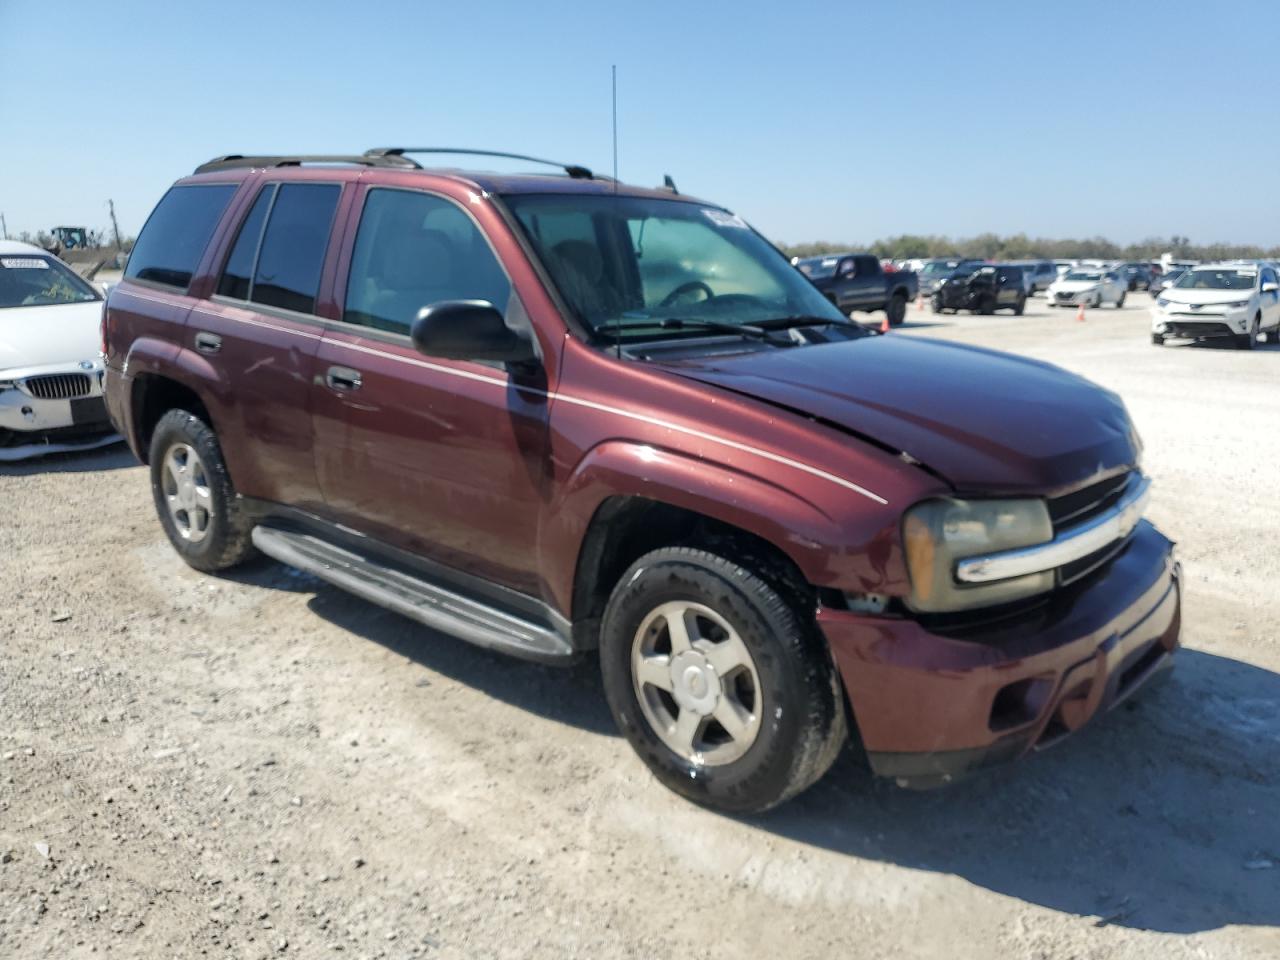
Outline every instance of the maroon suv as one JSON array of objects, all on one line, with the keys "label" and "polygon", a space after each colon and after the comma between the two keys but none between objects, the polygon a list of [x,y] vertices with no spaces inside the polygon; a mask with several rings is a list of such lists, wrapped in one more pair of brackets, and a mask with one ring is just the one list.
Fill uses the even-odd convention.
[{"label": "maroon suv", "polygon": [[911,786],[929,786],[1051,744],[1124,699],[1169,662],[1179,638],[1179,577],[1169,541],[1141,517],[1147,495],[1138,437],[1118,396],[1050,365],[965,346],[870,333],[841,314],[778,251],[731,211],[674,192],[627,187],[574,165],[540,176],[425,169],[411,158],[433,151],[389,149],[351,157],[221,157],[175,184],[152,213],[103,315],[110,416],[149,468],[158,516],[176,550],[197,570],[226,570],[260,551],[418,621],[486,647],[544,662],[567,662],[598,647],[606,696],[620,729],[662,782],[698,802],[732,811],[764,810],[819,779],[854,726],[875,772]]}]

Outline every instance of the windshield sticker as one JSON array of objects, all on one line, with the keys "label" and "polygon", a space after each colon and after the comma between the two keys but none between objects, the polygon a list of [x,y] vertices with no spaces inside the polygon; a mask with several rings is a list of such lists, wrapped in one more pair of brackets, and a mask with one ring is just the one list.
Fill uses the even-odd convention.
[{"label": "windshield sticker", "polygon": [[705,216],[718,226],[742,229],[749,229],[745,221],[733,214],[726,211],[711,209],[704,209],[703,212]]},{"label": "windshield sticker", "polygon": [[10,269],[48,269],[49,265],[47,261],[39,258],[0,258],[0,266]]}]

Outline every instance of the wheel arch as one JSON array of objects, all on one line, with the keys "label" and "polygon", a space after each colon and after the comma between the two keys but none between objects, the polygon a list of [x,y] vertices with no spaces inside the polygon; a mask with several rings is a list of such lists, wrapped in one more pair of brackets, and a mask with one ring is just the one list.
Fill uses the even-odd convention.
[{"label": "wheel arch", "polygon": [[191,386],[165,374],[145,373],[134,376],[131,387],[131,428],[137,448],[136,453],[144,464],[149,461],[150,443],[156,426],[165,413],[173,409],[185,409],[199,417],[216,430],[206,404],[197,391]]}]

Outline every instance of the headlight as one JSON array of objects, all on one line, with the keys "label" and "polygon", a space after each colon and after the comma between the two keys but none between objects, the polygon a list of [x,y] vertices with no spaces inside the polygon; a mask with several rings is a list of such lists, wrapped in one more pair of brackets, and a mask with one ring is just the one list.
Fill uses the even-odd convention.
[{"label": "headlight", "polygon": [[1156,305],[1161,309],[1168,309],[1170,305],[1171,301],[1166,298],[1162,297],[1158,297],[1156,301]]},{"label": "headlight", "polygon": [[911,583],[910,608],[922,612],[960,611],[1012,601],[1053,589],[1055,574],[1053,570],[984,584],[959,584],[955,578],[956,562],[967,557],[1045,543],[1053,539],[1052,524],[1045,501],[1038,499],[1010,500],[975,500],[942,499],[923,502],[907,512],[902,526]]},{"label": "headlight", "polygon": [[1226,303],[1225,306],[1228,309],[1235,310],[1244,309],[1249,306],[1250,301],[1246,299],[1247,300]]},{"label": "headlight", "polygon": [[9,380],[0,380],[0,393],[10,389],[14,389],[16,385],[15,381]]}]

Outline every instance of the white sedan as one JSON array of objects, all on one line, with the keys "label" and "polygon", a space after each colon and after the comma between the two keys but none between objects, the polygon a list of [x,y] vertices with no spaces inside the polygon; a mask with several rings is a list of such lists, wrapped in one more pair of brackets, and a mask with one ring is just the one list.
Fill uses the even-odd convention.
[{"label": "white sedan", "polygon": [[102,363],[100,349],[101,292],[61,261],[38,247],[13,241],[0,241],[0,461],[11,461],[47,453],[99,447],[119,440],[108,420],[102,395]]},{"label": "white sedan", "polygon": [[1274,268],[1268,264],[1247,262],[1196,266],[1186,271],[1170,286],[1161,291],[1152,310],[1152,342],[1160,346],[1167,339],[1230,339],[1240,349],[1253,349],[1262,333],[1266,333],[1269,342],[1280,340],[1280,281]]},{"label": "white sedan", "polygon": [[1092,307],[1099,307],[1108,302],[1118,308],[1124,305],[1128,281],[1115,270],[1083,266],[1072,268],[1049,286],[1046,294],[1049,305],[1075,306],[1081,304]]}]

